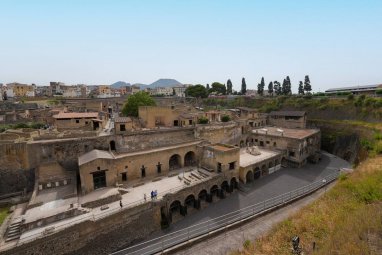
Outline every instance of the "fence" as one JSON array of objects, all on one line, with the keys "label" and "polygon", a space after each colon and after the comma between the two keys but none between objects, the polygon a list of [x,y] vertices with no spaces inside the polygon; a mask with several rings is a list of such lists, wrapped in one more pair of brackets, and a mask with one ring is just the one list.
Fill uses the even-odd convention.
[{"label": "fence", "polygon": [[266,211],[297,199],[310,193],[322,187],[336,179],[339,175],[339,171],[336,172],[312,183],[294,190],[255,204],[203,222],[196,224],[184,229],[138,244],[114,253],[113,255],[129,254],[130,255],[144,255],[162,252],[167,249],[199,237],[205,236],[207,237],[217,230],[226,228],[231,225],[236,224],[252,217],[254,217]]}]

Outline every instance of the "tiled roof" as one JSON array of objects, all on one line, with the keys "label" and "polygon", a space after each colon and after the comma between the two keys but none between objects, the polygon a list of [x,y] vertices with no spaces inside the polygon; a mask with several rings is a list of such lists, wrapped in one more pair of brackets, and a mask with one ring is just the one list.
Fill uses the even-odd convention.
[{"label": "tiled roof", "polygon": [[98,118],[98,112],[61,112],[56,115],[53,116],[54,118],[59,119],[64,119],[81,118]]},{"label": "tiled roof", "polygon": [[301,117],[305,115],[307,113],[304,111],[273,111],[268,115],[273,116],[297,116]]},{"label": "tiled roof", "polygon": [[132,121],[130,117],[116,117],[114,120],[115,123],[123,123],[130,122]]}]

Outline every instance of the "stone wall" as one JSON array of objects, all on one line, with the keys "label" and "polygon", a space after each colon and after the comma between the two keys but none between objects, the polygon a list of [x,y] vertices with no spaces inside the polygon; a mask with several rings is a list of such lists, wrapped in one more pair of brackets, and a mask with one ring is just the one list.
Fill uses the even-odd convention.
[{"label": "stone wall", "polygon": [[108,217],[95,221],[87,221],[68,228],[65,230],[20,246],[6,252],[0,253],[3,255],[36,255],[53,254],[57,255],[64,254],[79,254],[88,255],[107,254],[121,248],[142,240],[152,232],[160,229],[160,203],[151,202],[119,212]]},{"label": "stone wall", "polygon": [[238,144],[240,143],[240,139],[243,133],[245,133],[245,132],[241,126],[236,123],[226,123],[228,124],[210,125],[197,125],[196,132],[196,137],[203,139],[205,139],[212,143]]}]

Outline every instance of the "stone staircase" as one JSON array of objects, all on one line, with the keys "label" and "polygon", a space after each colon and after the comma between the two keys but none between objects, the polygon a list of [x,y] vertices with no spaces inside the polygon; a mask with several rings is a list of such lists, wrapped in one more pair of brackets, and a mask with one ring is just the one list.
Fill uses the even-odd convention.
[{"label": "stone staircase", "polygon": [[7,230],[6,236],[5,238],[5,242],[7,242],[18,239],[21,235],[21,228],[22,220],[19,216],[19,218],[14,219],[10,225],[9,226]]}]

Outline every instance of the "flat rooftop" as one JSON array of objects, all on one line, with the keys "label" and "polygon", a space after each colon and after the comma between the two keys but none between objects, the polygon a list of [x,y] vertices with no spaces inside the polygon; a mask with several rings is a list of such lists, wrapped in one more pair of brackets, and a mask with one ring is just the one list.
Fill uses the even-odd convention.
[{"label": "flat rooftop", "polygon": [[260,153],[260,155],[253,155],[246,152],[246,148],[244,148],[240,150],[240,167],[246,167],[263,161],[271,158],[275,156],[280,155],[280,152],[276,151],[261,149],[263,148],[258,148],[258,150]]},{"label": "flat rooftop", "polygon": [[215,145],[208,146],[208,147],[218,151],[227,151],[237,148],[237,147],[231,145],[217,144],[213,144]]},{"label": "flat rooftop", "polygon": [[264,134],[264,135],[284,137],[298,139],[303,139],[320,132],[320,130],[318,129],[304,129],[300,128],[292,129],[288,128],[272,127],[267,126],[265,127],[252,130],[253,135],[254,134]]}]

